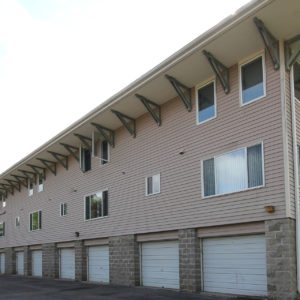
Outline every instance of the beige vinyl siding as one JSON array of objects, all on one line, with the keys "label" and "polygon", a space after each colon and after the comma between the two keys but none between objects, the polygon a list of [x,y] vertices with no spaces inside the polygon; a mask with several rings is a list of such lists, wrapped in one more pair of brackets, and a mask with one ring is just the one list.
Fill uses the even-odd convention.
[{"label": "beige vinyl siding", "polygon": [[[284,183],[282,123],[280,85],[280,72],[276,72],[266,55],[267,87],[267,97],[240,108],[238,80],[238,65],[233,66],[230,70],[231,92],[226,96],[217,80],[217,118],[196,126],[196,108],[193,90],[193,110],[189,113],[178,98],[172,99],[162,106],[162,126],[158,127],[149,114],[144,115],[136,120],[137,136],[134,140],[123,126],[117,129],[115,139],[116,147],[110,150],[111,162],[102,166],[97,158],[93,158],[91,171],[82,173],[77,162],[70,157],[68,172],[61,166],[57,165],[57,177],[48,172],[43,192],[37,193],[37,185],[34,186],[34,196],[28,197],[28,190],[23,187],[21,193],[15,192],[14,196],[9,195],[5,215],[0,216],[0,221],[6,221],[6,236],[0,239],[0,248],[4,247],[70,241],[76,239],[75,232],[81,233],[79,239],[90,239],[136,233],[140,234],[154,232],[175,230],[183,228],[195,228],[256,221],[286,217]],[[262,141],[264,145],[265,187],[205,199],[201,199],[201,160],[219,154]],[[84,196],[104,189],[108,189],[109,217],[85,221],[84,216]],[[145,197],[145,176],[157,173],[161,174],[161,194]],[[42,210],[42,229],[28,233],[29,212]],[[68,214],[62,218],[59,212],[62,201],[68,205]],[[277,208],[274,214],[265,213],[265,205],[273,205]],[[14,224],[16,215],[21,217],[21,225],[17,229]],[[185,155],[178,155],[183,148]]]}]

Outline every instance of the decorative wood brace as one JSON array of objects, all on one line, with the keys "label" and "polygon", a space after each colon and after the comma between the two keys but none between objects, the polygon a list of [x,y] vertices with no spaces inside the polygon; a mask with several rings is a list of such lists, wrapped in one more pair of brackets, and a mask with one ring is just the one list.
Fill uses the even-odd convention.
[{"label": "decorative wood brace", "polygon": [[41,161],[44,166],[52,173],[56,176],[56,162],[51,161],[43,159],[37,158],[37,160]]},{"label": "decorative wood brace", "polygon": [[[26,177],[21,176],[17,175],[10,175],[15,178],[19,184],[25,187],[28,187],[28,178]],[[24,181],[25,179],[25,183]]]},{"label": "decorative wood brace", "polygon": [[[46,172],[45,168],[38,166],[33,165],[31,164],[27,164],[27,166],[28,166],[39,176],[43,179],[45,180],[46,178]],[[41,170],[42,170],[42,172],[38,171]]]},{"label": "decorative wood brace", "polygon": [[58,163],[60,163],[67,171],[68,169],[68,156],[55,152],[51,151],[46,151],[49,153],[56,159]]},{"label": "decorative wood brace", "polygon": [[82,136],[84,135],[76,134],[75,132],[74,136],[76,136],[86,147],[88,149],[92,152],[92,139],[88,137]]},{"label": "decorative wood brace", "polygon": [[[76,154],[75,150],[76,151],[79,151],[79,148],[74,146],[63,143],[60,143],[60,145],[62,145],[70,154],[75,160],[79,162],[79,158]],[[75,151],[73,151],[74,149]]]},{"label": "decorative wood brace", "polygon": [[114,131],[99,124],[92,122],[91,124],[97,129],[100,134],[110,145],[110,146],[114,148],[115,144],[114,143],[114,135],[115,137]]},{"label": "decorative wood brace", "polygon": [[135,119],[132,118],[126,115],[115,110],[111,110],[111,112],[115,114],[119,119],[121,122],[131,135],[134,139],[136,136],[136,124]]}]

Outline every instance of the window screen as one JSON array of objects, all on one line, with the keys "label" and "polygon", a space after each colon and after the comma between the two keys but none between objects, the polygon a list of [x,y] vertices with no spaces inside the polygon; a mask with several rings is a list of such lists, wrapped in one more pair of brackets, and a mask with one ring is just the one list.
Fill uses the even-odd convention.
[{"label": "window screen", "polygon": [[211,83],[197,90],[198,96],[198,122],[202,122],[211,118],[215,117],[215,94],[214,90],[215,90],[214,86],[214,82]]}]

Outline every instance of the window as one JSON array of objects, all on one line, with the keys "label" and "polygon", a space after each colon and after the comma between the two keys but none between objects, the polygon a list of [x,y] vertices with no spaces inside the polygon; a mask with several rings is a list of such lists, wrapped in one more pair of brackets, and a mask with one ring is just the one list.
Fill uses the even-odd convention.
[{"label": "window", "polygon": [[5,222],[0,222],[0,236],[5,236]]},{"label": "window", "polygon": [[93,219],[109,215],[108,214],[108,191],[101,191],[94,194],[85,197],[85,216],[86,220],[88,220]]},{"label": "window", "polygon": [[200,87],[197,91],[197,115],[198,113],[197,120],[198,124],[216,117],[216,102],[215,97],[216,99],[215,90],[215,81],[213,81],[204,86]]},{"label": "window", "polygon": [[215,195],[225,194],[244,190],[256,187],[263,186],[263,155],[262,144],[257,144],[257,145],[237,150],[203,161],[202,165],[203,167],[203,196],[205,197]]},{"label": "window", "polygon": [[157,174],[146,178],[146,195],[151,195],[160,193],[160,174]]},{"label": "window", "polygon": [[300,146],[298,145],[297,144],[298,158],[298,182],[300,186]]},{"label": "window", "polygon": [[28,192],[29,196],[32,196],[33,194],[33,182],[31,178],[28,183]]},{"label": "window", "polygon": [[91,151],[88,149],[80,147],[80,167],[83,172],[87,172],[87,171],[91,170]]},{"label": "window", "polygon": [[16,227],[19,227],[20,225],[20,217],[18,217],[20,216],[16,217],[15,222]]},{"label": "window", "polygon": [[67,204],[66,203],[62,203],[60,207],[60,214],[61,216],[65,216],[67,213]]},{"label": "window", "polygon": [[6,207],[6,205],[7,195],[5,194],[3,194],[2,199],[2,207]]},{"label": "window", "polygon": [[244,64],[240,66],[241,93],[242,104],[246,104],[253,101],[265,96],[265,82],[264,61],[263,56],[259,56],[253,60]]},{"label": "window", "polygon": [[42,212],[40,211],[35,211],[37,212],[30,213],[30,231],[38,230],[42,228]]},{"label": "window", "polygon": [[294,76],[294,93],[295,97],[299,102],[300,100],[300,59],[298,59],[293,66]]},{"label": "window", "polygon": [[109,145],[107,141],[103,140],[102,142],[101,140],[101,164],[104,165],[108,163],[109,161]]},{"label": "window", "polygon": [[44,181],[42,176],[40,174],[38,177],[38,192],[42,192],[43,190],[43,181]]}]

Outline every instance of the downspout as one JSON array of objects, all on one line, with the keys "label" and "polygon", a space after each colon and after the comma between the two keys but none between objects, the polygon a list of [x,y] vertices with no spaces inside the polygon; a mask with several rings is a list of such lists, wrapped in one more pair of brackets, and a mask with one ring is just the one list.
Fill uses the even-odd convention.
[{"label": "downspout", "polygon": [[300,252],[299,254],[300,248],[300,219],[299,211],[300,207],[299,202],[299,164],[297,136],[296,117],[296,107],[295,102],[294,85],[294,81],[293,66],[290,71],[290,79],[291,99],[292,121],[292,127],[293,145],[294,167],[294,178],[295,194],[296,224],[296,255],[297,263],[296,261],[297,267],[297,286],[298,294],[300,291]]}]

